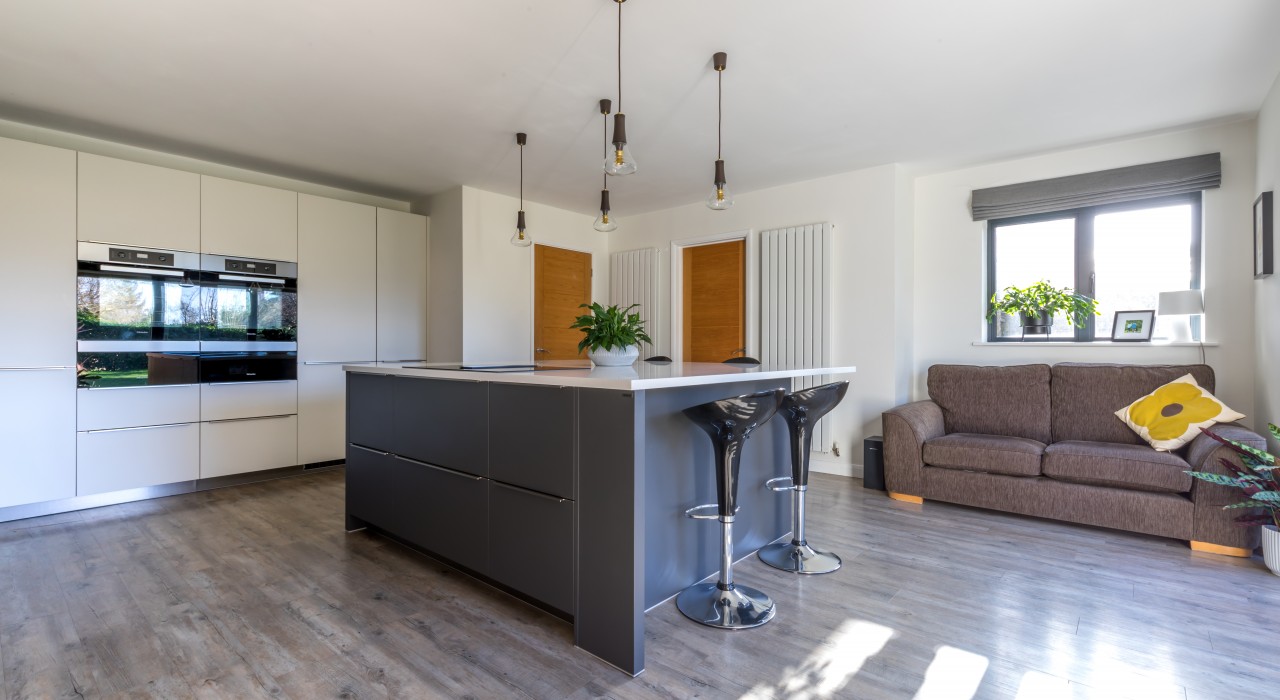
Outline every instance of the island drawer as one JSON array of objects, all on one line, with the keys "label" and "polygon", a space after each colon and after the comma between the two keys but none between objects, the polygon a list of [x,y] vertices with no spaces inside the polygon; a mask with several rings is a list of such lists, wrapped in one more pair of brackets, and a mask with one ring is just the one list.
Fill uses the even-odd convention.
[{"label": "island drawer", "polygon": [[575,392],[573,388],[494,383],[489,392],[491,434],[489,476],[495,480],[564,498],[574,499]]},{"label": "island drawer", "polygon": [[356,445],[389,451],[394,441],[392,434],[396,384],[405,380],[390,376],[352,372],[347,372],[347,440]]},{"label": "island drawer", "polygon": [[489,522],[490,542],[489,575],[495,580],[554,608],[570,614],[574,613],[574,502],[491,481],[489,485]]},{"label": "island drawer", "polygon": [[480,476],[488,476],[488,384],[479,382],[410,378],[401,378],[396,381],[394,414],[392,420],[392,443],[386,449],[390,452],[433,465]]}]

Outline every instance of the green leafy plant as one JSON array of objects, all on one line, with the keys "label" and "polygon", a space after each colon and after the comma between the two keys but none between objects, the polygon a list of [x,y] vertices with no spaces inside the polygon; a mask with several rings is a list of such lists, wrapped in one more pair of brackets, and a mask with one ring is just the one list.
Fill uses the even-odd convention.
[{"label": "green leafy plant", "polygon": [[649,344],[653,342],[646,332],[639,314],[630,312],[639,304],[634,304],[622,310],[617,304],[606,308],[597,303],[579,305],[582,308],[590,308],[591,313],[577,317],[570,327],[583,330],[584,337],[577,347],[579,352],[587,348],[592,350],[624,348],[643,342]]},{"label": "green leafy plant", "polygon": [[1076,293],[1070,288],[1054,288],[1044,279],[1024,288],[1010,286],[990,299],[990,309],[987,315],[988,320],[992,318],[998,313],[1020,314],[1034,318],[1045,312],[1051,316],[1064,312],[1070,325],[1078,326],[1083,325],[1091,315],[1100,315],[1097,301],[1085,295]]},{"label": "green leafy plant", "polygon": [[[1242,491],[1248,500],[1224,506],[1224,509],[1254,509],[1258,511],[1235,518],[1237,523],[1245,526],[1267,524],[1280,528],[1280,479],[1277,475],[1276,457],[1268,452],[1217,435],[1210,430],[1202,430],[1204,434],[1239,453],[1243,468],[1236,465],[1227,458],[1222,458],[1220,462],[1228,474],[1187,471],[1190,476],[1210,483],[1234,487]],[[1268,427],[1273,438],[1280,439],[1280,428],[1270,423]]]}]

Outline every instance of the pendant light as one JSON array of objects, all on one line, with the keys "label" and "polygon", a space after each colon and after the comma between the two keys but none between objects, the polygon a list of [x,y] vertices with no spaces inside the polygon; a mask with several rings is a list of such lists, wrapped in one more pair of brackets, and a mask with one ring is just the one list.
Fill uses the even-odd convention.
[{"label": "pendant light", "polygon": [[625,128],[625,114],[623,113],[621,69],[622,7],[625,0],[612,0],[617,4],[618,10],[617,72],[618,76],[618,112],[614,115],[613,150],[606,155],[603,166],[605,174],[617,176],[627,175],[635,172],[637,168],[635,160],[632,156],[627,142]]},{"label": "pendant light", "polygon": [[513,246],[524,247],[529,247],[532,243],[532,236],[526,232],[525,213],[523,209],[523,148],[526,144],[527,136],[524,132],[516,133],[516,141],[519,147],[520,153],[520,207],[517,217],[516,233],[511,237],[510,242]]},{"label": "pendant light", "polygon": [[717,157],[714,170],[714,187],[707,201],[707,206],[714,210],[725,210],[733,205],[733,199],[726,182],[724,162],[721,155],[722,97],[722,81],[723,73],[726,67],[727,57],[726,52],[718,52],[713,55],[713,67],[717,74]]},{"label": "pendant light", "polygon": [[[609,232],[616,230],[617,226],[616,218],[610,217],[610,205],[607,174],[602,176],[603,184],[601,192],[600,215],[593,223],[593,227],[596,231]],[[607,158],[609,154],[608,141],[608,116],[611,110],[611,99],[600,99],[599,104],[601,113],[603,117],[603,127],[602,132],[603,146]]]}]

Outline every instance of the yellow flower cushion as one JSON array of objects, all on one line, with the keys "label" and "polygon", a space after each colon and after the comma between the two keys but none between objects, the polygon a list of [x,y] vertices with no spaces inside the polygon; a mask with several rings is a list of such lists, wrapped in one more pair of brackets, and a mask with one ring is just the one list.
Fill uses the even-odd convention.
[{"label": "yellow flower cushion", "polygon": [[1218,423],[1240,420],[1246,416],[1231,409],[1198,385],[1192,374],[1186,374],[1114,413],[1157,451],[1173,451],[1194,439],[1202,430]]}]

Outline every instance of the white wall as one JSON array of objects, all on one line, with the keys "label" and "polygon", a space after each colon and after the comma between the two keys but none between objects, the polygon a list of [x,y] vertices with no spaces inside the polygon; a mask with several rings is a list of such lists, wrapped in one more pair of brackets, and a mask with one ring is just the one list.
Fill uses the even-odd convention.
[{"label": "white wall", "polygon": [[915,312],[914,317],[915,397],[924,397],[927,367],[948,362],[994,365],[1065,362],[1198,363],[1199,348],[1118,345],[1054,347],[1013,344],[974,346],[973,342],[985,338],[983,319],[986,302],[984,286],[985,246],[984,223],[971,221],[968,204],[973,189],[1074,174],[1214,152],[1222,153],[1223,187],[1205,192],[1203,209],[1205,321],[1208,341],[1222,344],[1207,349],[1207,361],[1217,372],[1217,396],[1245,413],[1254,406],[1254,329],[1251,215],[1255,165],[1255,123],[1251,120],[1132,139],[990,164],[917,178],[915,182]]},{"label": "white wall", "polygon": [[[1280,423],[1280,320],[1280,274],[1253,282],[1257,336],[1256,352],[1257,364],[1256,368],[1257,390],[1254,426],[1263,429],[1268,422]],[[1252,194],[1255,198],[1260,192],[1280,190],[1280,77],[1278,77],[1264,103],[1257,118],[1257,148],[1256,181]],[[1271,446],[1273,450],[1280,448],[1280,444],[1272,439]]]},{"label": "white wall", "polygon": [[[431,218],[431,276],[429,328],[429,360],[436,361],[499,362],[533,360],[533,247],[519,248],[508,242],[515,230],[519,199],[463,186],[429,198],[426,202]],[[592,229],[592,217],[525,200],[527,230],[536,245],[551,245],[593,254],[592,299],[604,300],[608,292],[608,238]]]},{"label": "white wall", "polygon": [[901,194],[911,181],[894,164],[738,195],[732,209],[717,212],[696,204],[619,219],[619,229],[610,235],[610,250],[617,251],[656,247],[663,251],[662,302],[669,311],[671,242],[748,229],[753,232],[808,223],[829,222],[834,224],[833,248],[834,268],[832,296],[834,311],[832,364],[858,366],[845,401],[828,416],[830,434],[839,446],[840,456],[815,454],[814,469],[860,475],[862,438],[879,432],[880,412],[906,398],[897,385],[910,369],[910,354],[899,354],[910,341],[910,260],[898,260],[910,251],[909,193]]}]

